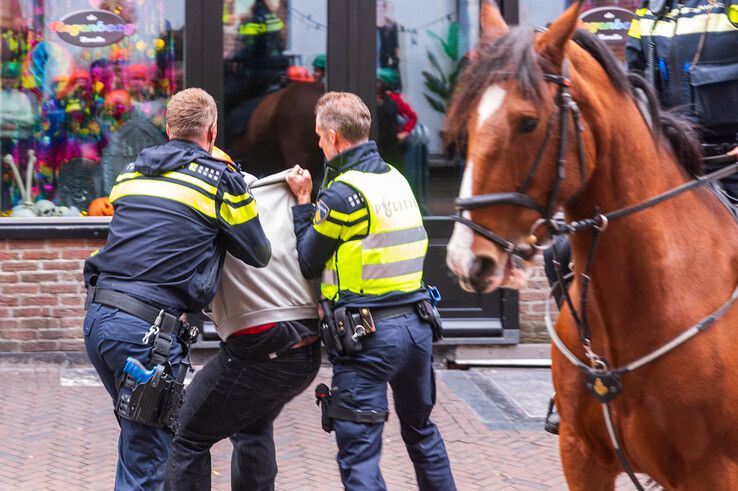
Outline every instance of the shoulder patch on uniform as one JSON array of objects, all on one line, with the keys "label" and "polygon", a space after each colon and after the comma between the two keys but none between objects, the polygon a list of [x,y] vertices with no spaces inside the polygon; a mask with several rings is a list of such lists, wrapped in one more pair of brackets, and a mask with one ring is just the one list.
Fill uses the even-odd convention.
[{"label": "shoulder patch on uniform", "polygon": [[352,210],[359,208],[364,206],[364,198],[360,193],[356,192],[346,198]]},{"label": "shoulder patch on uniform", "polygon": [[220,178],[223,169],[219,169],[213,166],[208,165],[203,162],[193,161],[188,166],[188,170],[198,177],[204,180],[212,182],[218,182]]},{"label": "shoulder patch on uniform", "polygon": [[315,213],[314,219],[314,223],[319,224],[326,220],[330,213],[331,209],[327,206],[323,200],[318,200]]}]

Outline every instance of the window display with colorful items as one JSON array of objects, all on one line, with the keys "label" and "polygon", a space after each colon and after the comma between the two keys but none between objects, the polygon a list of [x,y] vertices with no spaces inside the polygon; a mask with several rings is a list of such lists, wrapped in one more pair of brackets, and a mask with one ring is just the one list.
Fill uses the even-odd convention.
[{"label": "window display with colorful items", "polygon": [[111,215],[107,196],[120,170],[136,157],[141,148],[165,142],[165,109],[168,98],[182,85],[182,49],[184,21],[184,0],[0,0],[0,181],[0,217]]}]

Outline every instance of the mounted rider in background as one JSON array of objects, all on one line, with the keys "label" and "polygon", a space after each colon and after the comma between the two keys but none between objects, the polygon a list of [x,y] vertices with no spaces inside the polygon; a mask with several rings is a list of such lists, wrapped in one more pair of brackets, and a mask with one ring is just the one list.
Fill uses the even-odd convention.
[{"label": "mounted rider in background", "polygon": [[[736,134],[738,130],[738,47],[738,1],[690,0],[680,2],[669,0],[651,0],[643,3],[631,25],[627,40],[626,55],[629,70],[641,72],[654,87],[664,108],[677,110],[697,125],[705,157],[731,152],[736,146]],[[738,176],[733,175],[721,180],[733,203],[738,202]],[[706,173],[717,169],[705,168]]]}]

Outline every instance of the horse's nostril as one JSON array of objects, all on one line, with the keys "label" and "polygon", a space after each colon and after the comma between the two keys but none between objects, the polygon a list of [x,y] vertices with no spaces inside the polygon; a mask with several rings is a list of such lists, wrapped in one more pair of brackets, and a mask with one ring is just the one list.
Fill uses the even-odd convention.
[{"label": "horse's nostril", "polygon": [[469,273],[470,279],[474,282],[482,283],[487,281],[489,277],[493,275],[495,270],[496,264],[496,260],[485,256],[480,257],[476,257],[472,263]]}]

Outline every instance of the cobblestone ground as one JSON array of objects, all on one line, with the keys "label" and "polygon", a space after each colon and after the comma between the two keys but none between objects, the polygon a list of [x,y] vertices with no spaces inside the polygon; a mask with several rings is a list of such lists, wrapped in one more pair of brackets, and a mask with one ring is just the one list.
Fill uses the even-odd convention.
[{"label": "cobblestone ground", "polygon": [[[91,383],[67,381],[65,369],[52,366],[30,369],[15,365],[0,366],[0,490],[90,489],[95,490],[112,490],[117,452],[117,428],[108,394],[90,378]],[[469,407],[438,377],[438,401],[433,416],[445,439],[459,490],[566,489],[559,461],[556,438],[541,431],[490,431]],[[310,391],[306,391],[287,406],[276,422],[276,439],[279,470],[276,487],[281,490],[340,490],[340,482],[334,458],[335,444],[333,435],[320,430],[319,413]],[[416,489],[413,471],[400,437],[397,419],[391,416],[384,433],[383,474],[390,490]],[[230,442],[219,443],[213,450],[213,489],[229,490]],[[329,381],[330,369],[322,368],[317,380]]]}]

